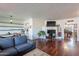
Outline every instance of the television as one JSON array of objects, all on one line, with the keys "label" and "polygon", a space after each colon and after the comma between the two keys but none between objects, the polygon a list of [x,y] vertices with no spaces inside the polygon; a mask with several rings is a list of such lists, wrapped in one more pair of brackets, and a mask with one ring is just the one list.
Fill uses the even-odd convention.
[{"label": "television", "polygon": [[50,26],[56,26],[56,21],[47,21],[47,25],[46,23],[47,27]]}]

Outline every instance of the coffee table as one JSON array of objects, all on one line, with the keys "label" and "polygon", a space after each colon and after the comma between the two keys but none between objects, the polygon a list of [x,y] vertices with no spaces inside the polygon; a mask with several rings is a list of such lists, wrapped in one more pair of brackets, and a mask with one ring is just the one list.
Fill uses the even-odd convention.
[{"label": "coffee table", "polygon": [[23,56],[51,56],[37,48],[28,53]]}]

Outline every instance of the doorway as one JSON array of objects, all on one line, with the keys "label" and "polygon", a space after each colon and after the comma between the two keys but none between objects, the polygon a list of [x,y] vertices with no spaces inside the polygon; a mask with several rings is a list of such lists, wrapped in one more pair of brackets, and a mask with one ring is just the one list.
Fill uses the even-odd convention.
[{"label": "doorway", "polygon": [[[72,41],[76,43],[77,41],[77,24],[65,24],[64,33],[64,41],[67,42],[71,41],[72,40]],[[72,38],[72,39],[71,39],[71,38]]]}]

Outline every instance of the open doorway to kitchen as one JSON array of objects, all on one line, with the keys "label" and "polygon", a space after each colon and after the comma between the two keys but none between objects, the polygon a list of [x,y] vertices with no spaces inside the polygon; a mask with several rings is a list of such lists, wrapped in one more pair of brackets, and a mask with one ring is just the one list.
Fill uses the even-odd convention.
[{"label": "open doorway to kitchen", "polygon": [[77,42],[77,24],[65,24],[64,33],[64,41],[66,42],[70,42],[71,41],[75,43]]}]

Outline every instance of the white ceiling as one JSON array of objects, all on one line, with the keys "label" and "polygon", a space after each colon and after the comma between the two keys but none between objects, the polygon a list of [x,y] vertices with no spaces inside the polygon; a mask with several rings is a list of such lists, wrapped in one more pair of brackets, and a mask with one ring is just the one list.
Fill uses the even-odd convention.
[{"label": "white ceiling", "polygon": [[[55,19],[71,18],[72,17],[79,16],[78,12],[79,14],[79,4],[75,3],[76,4],[70,3],[72,4],[62,3],[64,4],[59,3],[55,4],[57,3],[33,3],[35,4],[31,3],[9,3],[11,4],[5,3],[7,4],[3,3],[5,4],[1,3],[0,4],[0,21],[3,20],[5,21],[6,20],[7,21],[8,19],[9,21],[9,17],[7,20],[6,19],[8,17],[11,15],[16,19],[18,20],[16,21],[22,22],[26,19],[30,18],[28,17],[37,18],[52,19],[54,20]],[[4,17],[5,19],[3,19]]]}]

